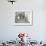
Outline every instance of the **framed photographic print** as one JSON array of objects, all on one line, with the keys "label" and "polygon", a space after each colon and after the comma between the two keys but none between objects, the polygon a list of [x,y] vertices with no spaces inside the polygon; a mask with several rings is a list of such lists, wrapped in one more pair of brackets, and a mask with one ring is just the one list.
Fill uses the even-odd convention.
[{"label": "framed photographic print", "polygon": [[32,20],[33,22],[32,17],[33,19],[32,12],[33,11],[16,11],[15,14],[15,25],[32,25]]}]

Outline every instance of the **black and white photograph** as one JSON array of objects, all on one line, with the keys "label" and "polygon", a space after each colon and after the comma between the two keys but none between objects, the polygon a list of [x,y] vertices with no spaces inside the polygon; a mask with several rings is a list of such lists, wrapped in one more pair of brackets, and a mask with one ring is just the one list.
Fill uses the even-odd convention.
[{"label": "black and white photograph", "polygon": [[32,25],[32,11],[17,11],[15,14],[15,24],[18,25]]}]

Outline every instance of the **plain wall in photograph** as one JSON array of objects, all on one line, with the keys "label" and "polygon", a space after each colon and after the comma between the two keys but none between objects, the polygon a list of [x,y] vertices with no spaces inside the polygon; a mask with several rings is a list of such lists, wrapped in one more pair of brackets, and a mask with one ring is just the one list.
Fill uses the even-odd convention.
[{"label": "plain wall in photograph", "polygon": [[[16,38],[18,33],[21,32],[25,32],[31,35],[31,37],[30,35],[31,39],[39,41],[43,40],[44,42],[46,39],[46,0],[17,0],[13,5],[9,2],[6,0],[0,0],[0,40],[6,40],[4,41],[9,40],[15,40]],[[16,26],[12,23],[14,23],[14,17],[15,19],[14,15],[15,17],[15,12],[18,10],[27,10],[27,11],[29,10],[33,10],[33,25],[31,26]]]}]

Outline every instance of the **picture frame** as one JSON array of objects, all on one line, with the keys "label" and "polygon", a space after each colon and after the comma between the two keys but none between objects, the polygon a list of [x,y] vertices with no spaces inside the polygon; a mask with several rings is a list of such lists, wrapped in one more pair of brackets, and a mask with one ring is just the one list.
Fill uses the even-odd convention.
[{"label": "picture frame", "polygon": [[15,25],[18,26],[32,26],[33,22],[33,11],[31,10],[29,11],[16,11],[15,14]]}]

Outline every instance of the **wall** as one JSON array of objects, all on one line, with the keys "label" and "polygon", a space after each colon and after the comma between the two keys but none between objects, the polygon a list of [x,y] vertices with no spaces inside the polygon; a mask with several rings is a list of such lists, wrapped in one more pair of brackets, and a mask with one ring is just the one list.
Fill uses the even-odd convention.
[{"label": "wall", "polygon": [[[9,2],[6,1],[8,0],[0,0],[0,40],[9,40],[13,39],[14,40],[17,36],[18,32],[25,32],[30,34],[32,39],[37,40],[37,41],[44,40],[42,41],[46,40],[46,35],[45,37],[46,33],[46,0],[17,0],[16,3],[13,4],[13,5]],[[14,23],[14,18],[16,9],[17,10],[33,10],[33,25],[31,26],[16,26],[12,23]]]}]

